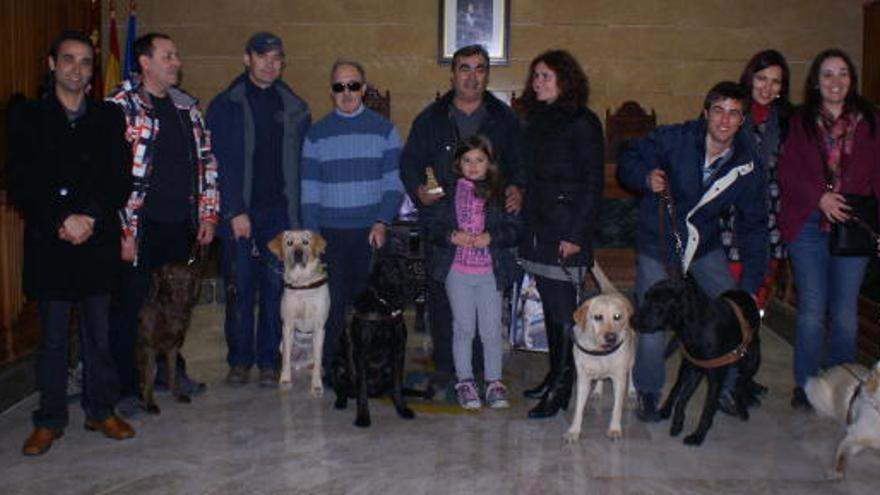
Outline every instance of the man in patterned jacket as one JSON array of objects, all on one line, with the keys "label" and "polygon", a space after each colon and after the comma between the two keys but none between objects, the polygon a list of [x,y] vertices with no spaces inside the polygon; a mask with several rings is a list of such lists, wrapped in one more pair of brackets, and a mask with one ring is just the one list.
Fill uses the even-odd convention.
[{"label": "man in patterned jacket", "polygon": [[[112,92],[107,99],[121,107],[126,117],[126,137],[132,148],[133,191],[120,215],[122,221],[121,254],[125,263],[110,312],[111,344],[119,375],[121,398],[118,412],[125,417],[138,413],[138,378],[134,356],[137,327],[137,316],[149,287],[151,271],[166,263],[186,262],[196,245],[207,245],[212,241],[218,219],[219,197],[217,186],[217,164],[212,154],[203,119],[194,98],[177,88],[181,64],[175,45],[166,34],[149,33],[136,40],[134,46],[137,74]],[[194,382],[186,376],[182,358],[178,358],[179,382],[185,393],[198,394],[204,390],[204,384]],[[165,374],[160,367],[159,379]]]}]

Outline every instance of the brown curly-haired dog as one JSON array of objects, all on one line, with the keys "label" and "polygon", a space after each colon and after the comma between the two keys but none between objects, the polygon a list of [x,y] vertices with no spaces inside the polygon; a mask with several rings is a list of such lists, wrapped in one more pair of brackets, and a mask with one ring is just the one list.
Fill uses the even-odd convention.
[{"label": "brown curly-haired dog", "polygon": [[198,300],[200,285],[199,269],[195,265],[179,264],[165,264],[153,273],[150,295],[139,313],[137,353],[137,360],[140,373],[140,383],[142,396],[146,410],[151,414],[159,414],[161,409],[156,405],[153,395],[156,353],[164,353],[167,365],[169,388],[177,401],[187,403],[191,401],[190,397],[181,391],[176,376],[176,363],[178,351],[183,345],[192,314],[192,309]]}]

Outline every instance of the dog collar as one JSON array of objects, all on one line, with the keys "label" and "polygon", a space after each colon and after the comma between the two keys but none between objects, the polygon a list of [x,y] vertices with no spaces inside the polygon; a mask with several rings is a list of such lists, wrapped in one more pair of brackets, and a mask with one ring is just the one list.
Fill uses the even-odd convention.
[{"label": "dog collar", "polygon": [[380,321],[391,320],[399,318],[403,314],[402,310],[399,309],[391,311],[393,312],[389,315],[383,315],[373,312],[365,314],[357,313],[353,314],[353,318],[364,321]]},{"label": "dog collar", "polygon": [[289,283],[284,284],[285,289],[294,290],[304,290],[316,288],[326,284],[328,280],[327,277],[323,277],[309,284],[299,286],[295,286]]},{"label": "dog collar", "polygon": [[613,353],[619,349],[623,345],[623,340],[619,341],[616,345],[609,349],[605,350],[591,350],[584,348],[575,338],[574,343],[577,349],[586,354],[593,356],[604,356],[609,355]]},{"label": "dog collar", "polygon": [[747,349],[752,340],[753,336],[752,328],[746,319],[740,307],[733,301],[725,297],[724,299],[729,305],[735,314],[739,323],[742,336],[742,341],[731,351],[717,358],[704,360],[695,358],[687,351],[686,347],[682,342],[681,349],[684,357],[697,367],[708,369],[713,369],[729,365],[737,362],[747,353]]}]

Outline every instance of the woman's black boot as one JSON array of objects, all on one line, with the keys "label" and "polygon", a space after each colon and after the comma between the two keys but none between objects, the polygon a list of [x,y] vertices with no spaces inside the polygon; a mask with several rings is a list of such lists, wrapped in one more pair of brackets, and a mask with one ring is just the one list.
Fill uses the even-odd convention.
[{"label": "woman's black boot", "polygon": [[523,391],[523,396],[530,399],[541,399],[549,389],[551,384],[558,373],[559,353],[561,347],[559,341],[561,335],[561,331],[554,331],[549,324],[546,332],[548,348],[549,364],[549,369],[543,380],[536,386]]},{"label": "woman's black boot", "polygon": [[570,338],[568,332],[562,332],[560,339],[560,357],[558,366],[559,372],[551,381],[549,388],[541,398],[539,403],[528,412],[528,417],[535,419],[551,417],[557,414],[560,409],[566,409],[570,400],[574,378],[574,370],[572,364],[573,357]]}]

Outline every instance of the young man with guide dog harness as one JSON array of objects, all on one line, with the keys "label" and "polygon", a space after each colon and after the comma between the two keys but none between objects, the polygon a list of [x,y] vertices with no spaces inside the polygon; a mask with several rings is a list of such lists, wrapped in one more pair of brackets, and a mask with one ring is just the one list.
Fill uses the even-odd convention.
[{"label": "young man with guide dog harness", "polygon": [[[734,205],[737,216],[737,238],[741,240],[743,267],[739,288],[751,294],[759,288],[767,265],[768,247],[766,194],[767,180],[746,132],[742,132],[743,104],[747,96],[743,88],[734,82],[719,82],[706,94],[701,118],[674,125],[660,127],[626,151],[619,164],[618,177],[624,185],[642,192],[639,215],[636,296],[637,304],[641,304],[648,289],[657,282],[667,278],[666,265],[673,266],[683,274],[690,274],[708,295],[713,298],[736,286],[726,266],[726,259],[720,243],[719,216]],[[639,346],[633,376],[639,397],[638,417],[643,421],[657,421],[656,405],[665,380],[664,356],[665,342],[663,331],[639,334]],[[664,190],[675,203],[674,216],[662,215],[662,222],[657,221],[658,203]],[[676,250],[675,231],[687,233]]]}]

